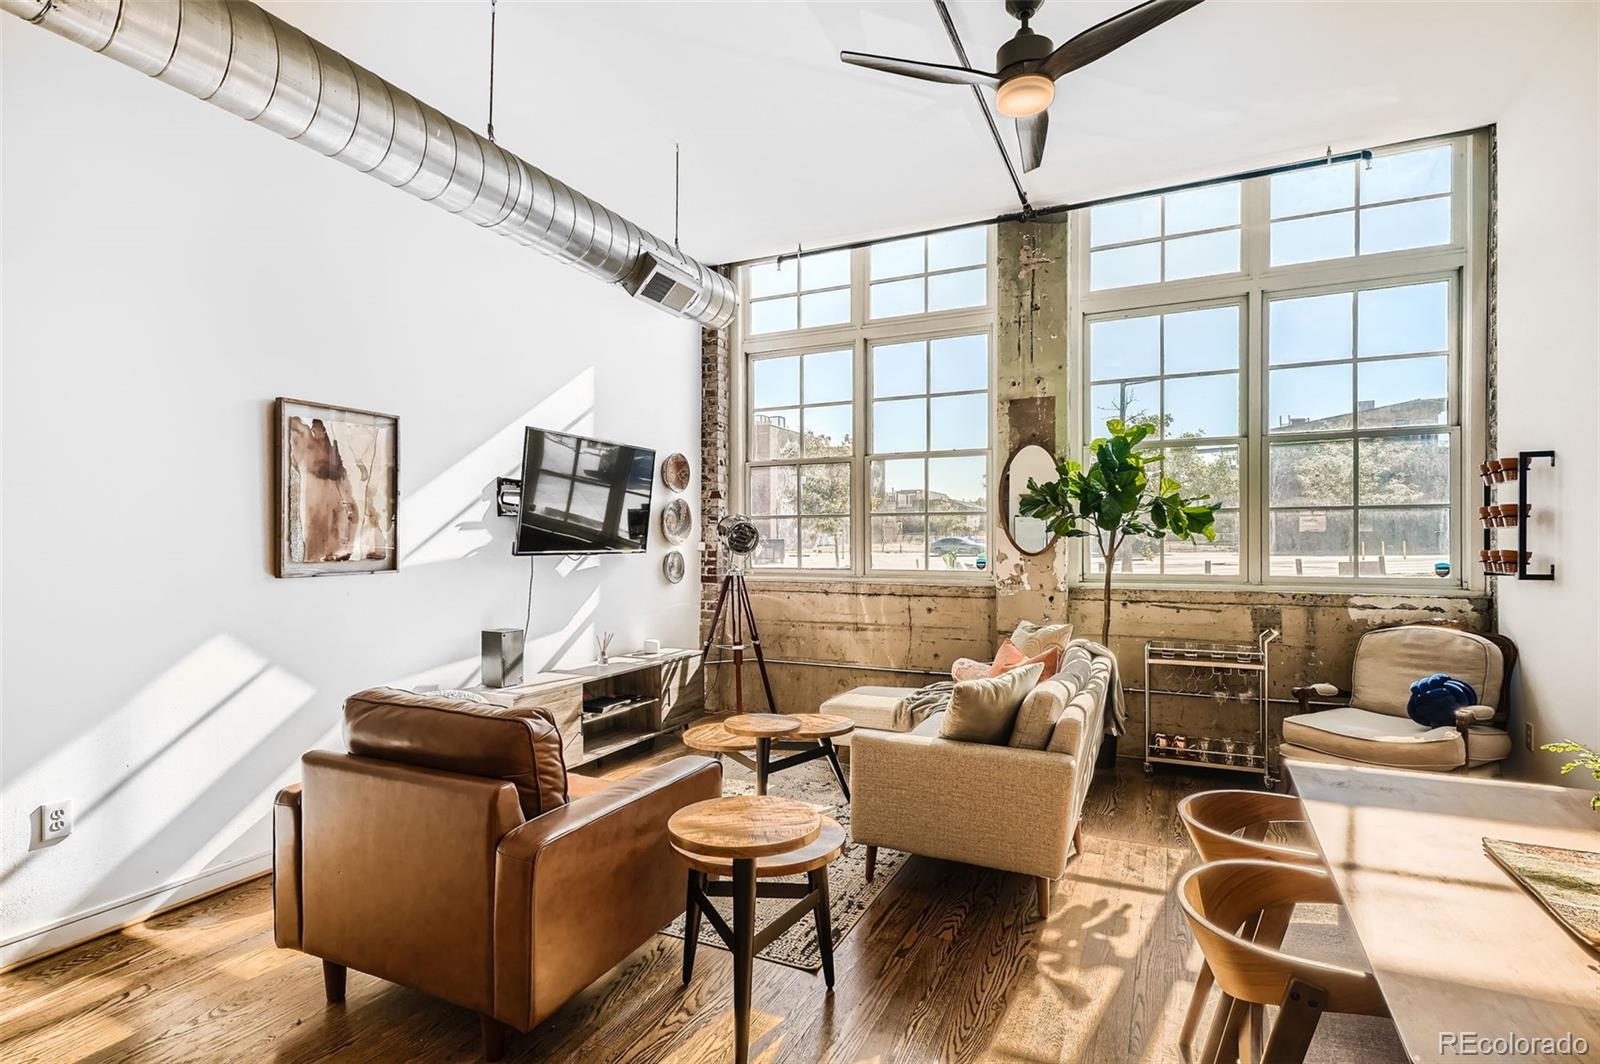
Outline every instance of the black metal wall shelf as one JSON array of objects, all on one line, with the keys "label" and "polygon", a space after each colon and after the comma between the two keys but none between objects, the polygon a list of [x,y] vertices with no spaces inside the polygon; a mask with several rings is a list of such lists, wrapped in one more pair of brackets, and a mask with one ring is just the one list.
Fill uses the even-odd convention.
[{"label": "black metal wall shelf", "polygon": [[[1529,543],[1530,510],[1528,500],[1528,475],[1532,462],[1547,460],[1553,469],[1556,456],[1553,450],[1518,451],[1516,480],[1517,490],[1517,501],[1514,526],[1517,533],[1517,544],[1514,569],[1498,570],[1494,567],[1494,542],[1493,535],[1495,527],[1511,527],[1491,525],[1489,517],[1484,516],[1483,549],[1486,555],[1484,575],[1494,577],[1515,575],[1518,580],[1551,581],[1555,579],[1555,564],[1551,564],[1546,572],[1531,572],[1528,567],[1531,550]],[[1493,480],[1487,472],[1484,476],[1483,499],[1484,511],[1494,511],[1495,485],[1506,482]]]}]

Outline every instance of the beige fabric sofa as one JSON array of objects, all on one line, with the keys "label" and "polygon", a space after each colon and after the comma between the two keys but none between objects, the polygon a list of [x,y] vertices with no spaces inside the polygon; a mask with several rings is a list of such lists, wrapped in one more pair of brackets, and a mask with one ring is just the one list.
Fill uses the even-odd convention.
[{"label": "beige fabric sofa", "polygon": [[[1505,694],[1517,651],[1510,640],[1438,624],[1416,624],[1373,629],[1363,634],[1356,647],[1348,705],[1311,712],[1310,699],[1339,693],[1331,684],[1295,688],[1303,712],[1284,719],[1280,755],[1286,759],[1374,765],[1419,771],[1494,774],[1512,749],[1506,726]],[[1438,672],[1469,682],[1483,704],[1457,709],[1455,726],[1428,728],[1412,720],[1407,712],[1411,683]]]},{"label": "beige fabric sofa", "polygon": [[1060,877],[1077,849],[1080,815],[1104,732],[1109,686],[1115,682],[1109,658],[1085,655],[1083,666],[1040,684],[1026,698],[1020,715],[1047,713],[1056,719],[1047,750],[955,741],[938,737],[944,713],[935,713],[907,732],[865,730],[856,732],[851,757],[851,832],[854,842],[867,846],[869,876],[878,846],[1033,876],[1037,881],[1040,916],[1048,914],[1051,882]]}]

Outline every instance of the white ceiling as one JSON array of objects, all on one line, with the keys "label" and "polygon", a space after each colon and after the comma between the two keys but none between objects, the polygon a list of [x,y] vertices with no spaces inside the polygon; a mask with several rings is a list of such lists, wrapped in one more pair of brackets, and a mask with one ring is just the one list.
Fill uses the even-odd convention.
[{"label": "white ceiling", "polygon": [[[500,143],[661,235],[672,235],[672,144],[683,151],[682,243],[705,261],[724,262],[990,216],[1020,205],[968,89],[917,82],[845,66],[836,57],[845,48],[950,63],[954,58],[931,0],[871,3],[767,2],[534,3],[500,0],[495,126]],[[1058,84],[1045,165],[1023,179],[1035,206],[1074,201],[1291,160],[1489,124],[1539,71],[1541,54],[1578,23],[1582,3],[1313,2],[1211,0]],[[275,0],[275,12],[468,124],[482,127],[486,103],[488,2],[306,4]],[[998,0],[950,3],[973,65],[990,67],[994,49],[1017,27]],[[1133,2],[1051,0],[1033,24],[1057,43]]]}]

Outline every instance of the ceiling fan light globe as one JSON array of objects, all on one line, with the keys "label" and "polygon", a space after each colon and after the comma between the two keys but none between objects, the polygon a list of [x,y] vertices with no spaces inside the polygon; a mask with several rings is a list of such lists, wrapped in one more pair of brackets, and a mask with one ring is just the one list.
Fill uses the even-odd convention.
[{"label": "ceiling fan light globe", "polygon": [[1021,118],[1033,116],[1047,109],[1053,100],[1054,92],[1054,81],[1046,76],[1038,74],[1020,74],[1003,82],[996,91],[996,104],[999,111],[1008,117]]}]

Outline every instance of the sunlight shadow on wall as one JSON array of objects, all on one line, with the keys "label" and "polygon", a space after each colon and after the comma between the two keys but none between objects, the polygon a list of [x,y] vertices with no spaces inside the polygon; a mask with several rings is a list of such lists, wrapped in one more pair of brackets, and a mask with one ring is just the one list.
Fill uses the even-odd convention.
[{"label": "sunlight shadow on wall", "polygon": [[582,432],[592,431],[595,372],[591,366],[493,434],[474,449],[420,488],[404,491],[399,517],[402,567],[461,560],[494,542],[490,521],[503,520],[495,515],[492,496],[495,477],[518,475],[525,426]]}]

